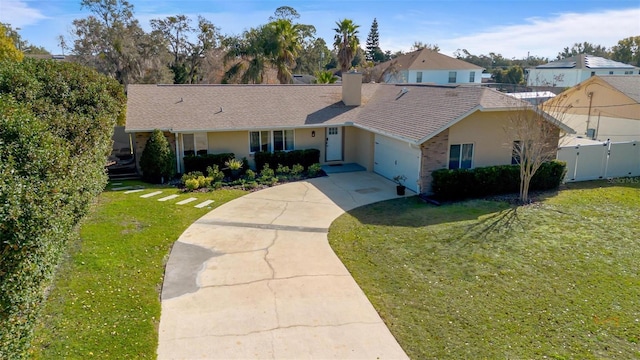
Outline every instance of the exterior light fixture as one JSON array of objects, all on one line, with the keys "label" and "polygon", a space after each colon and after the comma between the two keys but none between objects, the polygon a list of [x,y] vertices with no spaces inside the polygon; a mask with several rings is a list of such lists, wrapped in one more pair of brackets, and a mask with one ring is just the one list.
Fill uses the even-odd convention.
[{"label": "exterior light fixture", "polygon": [[314,137],[315,137],[316,133],[314,129],[311,133],[311,136]]}]

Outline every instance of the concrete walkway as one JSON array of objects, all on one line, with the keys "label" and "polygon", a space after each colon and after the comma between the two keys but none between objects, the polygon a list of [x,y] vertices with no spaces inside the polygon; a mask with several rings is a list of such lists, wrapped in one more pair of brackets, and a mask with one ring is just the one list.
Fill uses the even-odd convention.
[{"label": "concrete walkway", "polygon": [[326,233],[332,221],[344,212],[359,206],[397,197],[393,183],[371,172],[353,172],[282,185],[252,193],[223,205],[198,220],[185,231],[173,247],[167,266],[163,289],[158,354],[158,359],[408,359],[364,294],[329,246]]}]

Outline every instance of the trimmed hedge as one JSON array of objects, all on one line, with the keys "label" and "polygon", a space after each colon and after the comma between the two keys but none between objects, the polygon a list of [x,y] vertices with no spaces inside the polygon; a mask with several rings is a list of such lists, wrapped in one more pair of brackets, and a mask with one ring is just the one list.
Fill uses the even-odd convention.
[{"label": "trimmed hedge", "polygon": [[235,157],[234,153],[221,153],[219,154],[215,154],[193,155],[187,156],[183,158],[184,162],[184,174],[197,171],[204,173],[207,173],[207,168],[213,165],[217,165],[221,169],[225,169],[225,162]]},{"label": "trimmed hedge", "polygon": [[[490,195],[519,192],[520,184],[520,165],[502,165],[469,169],[441,169],[432,172],[432,189],[436,198],[444,200],[455,200],[482,197]],[[565,173],[566,163],[559,161],[550,161],[542,164],[530,182],[530,190],[547,190],[556,188],[560,185]]]},{"label": "trimmed hedge", "polygon": [[279,165],[286,166],[290,168],[297,164],[303,165],[306,170],[312,165],[320,162],[320,150],[316,149],[305,149],[303,150],[296,150],[285,152],[286,151],[266,152],[256,152],[254,158],[256,165],[256,169],[260,170],[263,169],[265,164],[268,164],[271,169],[276,169]]},{"label": "trimmed hedge", "polygon": [[22,63],[0,62],[0,359],[26,358],[33,331],[47,288],[51,284],[55,270],[77,225],[97,195],[103,190],[107,180],[105,169],[106,160],[111,151],[111,139],[117,118],[122,114],[126,101],[122,87],[113,79],[99,74],[91,69],[72,63],[26,59]]}]

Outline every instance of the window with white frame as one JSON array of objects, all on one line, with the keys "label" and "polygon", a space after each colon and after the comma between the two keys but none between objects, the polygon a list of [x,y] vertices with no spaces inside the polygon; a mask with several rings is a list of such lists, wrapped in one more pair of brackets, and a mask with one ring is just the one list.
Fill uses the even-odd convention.
[{"label": "window with white frame", "polygon": [[252,153],[260,151],[264,152],[277,151],[287,151],[294,150],[294,130],[274,130],[272,131],[249,131],[250,143],[250,152]]},{"label": "window with white frame", "polygon": [[184,156],[195,155],[202,155],[208,153],[208,142],[207,133],[193,133],[189,134],[182,134],[182,140],[183,154]]},{"label": "window with white frame", "polygon": [[470,72],[469,78],[469,82],[471,83],[475,82],[475,72],[471,71],[473,72]]},{"label": "window with white frame", "polygon": [[451,71],[449,72],[448,83],[456,83],[457,81],[457,72],[455,71]]},{"label": "window with white frame", "polygon": [[418,71],[416,75],[416,82],[418,83],[422,83],[422,77],[423,73],[420,71]]},{"label": "window with white frame", "polygon": [[250,131],[250,152],[256,152],[260,151],[265,152],[271,151],[271,136],[269,131]]},{"label": "window with white frame", "polygon": [[473,144],[450,144],[449,165],[449,169],[469,169],[472,167],[473,151]]}]

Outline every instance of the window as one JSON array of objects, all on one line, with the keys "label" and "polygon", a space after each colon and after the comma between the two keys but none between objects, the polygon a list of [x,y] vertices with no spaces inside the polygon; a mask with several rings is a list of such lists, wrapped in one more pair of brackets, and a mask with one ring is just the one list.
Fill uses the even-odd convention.
[{"label": "window", "polygon": [[271,151],[271,143],[270,139],[271,139],[269,131],[250,131],[250,152],[256,152],[261,151],[266,152]]},{"label": "window", "polygon": [[469,82],[471,83],[475,82],[475,72],[470,72],[469,78]]},{"label": "window", "polygon": [[275,151],[288,151],[294,149],[294,130],[275,130],[273,131],[253,131],[249,132],[250,142],[250,152],[256,152],[260,151],[264,152]]},{"label": "window", "polygon": [[595,76],[596,75],[595,71],[592,71],[591,74],[591,76]]},{"label": "window", "polygon": [[422,83],[422,77],[423,73],[420,71],[418,71],[416,77],[416,82],[418,83]]},{"label": "window", "polygon": [[288,151],[294,149],[293,134],[293,130],[280,130],[276,131],[273,131],[274,145],[274,151]]},{"label": "window", "polygon": [[614,73],[614,71],[609,71],[609,75],[613,75]]},{"label": "window", "polygon": [[194,133],[190,134],[182,134],[182,142],[183,152],[184,156],[195,155],[202,155],[208,153],[208,141],[206,133]]},{"label": "window", "polygon": [[625,73],[623,74],[628,75],[632,75],[633,73],[633,71],[625,71]]},{"label": "window", "polygon": [[473,144],[455,144],[450,146],[449,165],[449,169],[460,169],[458,168],[466,169],[470,169],[472,165],[473,149]]},{"label": "window", "polygon": [[457,76],[457,72],[453,71],[450,71],[449,73],[448,82],[451,83],[456,83],[457,79],[456,81]]}]

